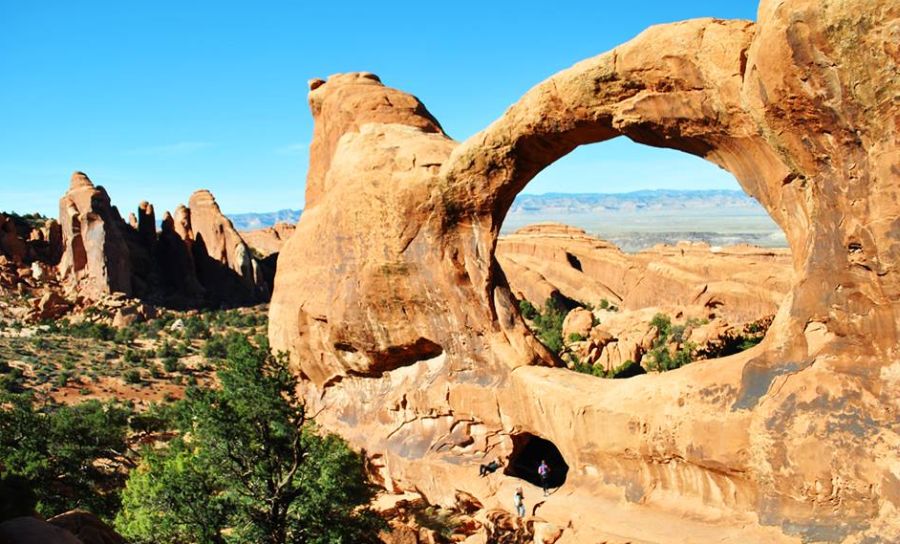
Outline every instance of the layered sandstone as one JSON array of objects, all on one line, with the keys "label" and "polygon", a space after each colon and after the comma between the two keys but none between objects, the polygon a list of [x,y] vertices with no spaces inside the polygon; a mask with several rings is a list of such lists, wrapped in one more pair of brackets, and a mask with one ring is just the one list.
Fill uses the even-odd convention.
[{"label": "layered sandstone", "polygon": [[240,234],[249,246],[260,255],[264,257],[279,253],[283,245],[293,234],[295,229],[295,225],[278,221],[274,226],[251,231],[244,231]]},{"label": "layered sandstone", "polygon": [[[554,442],[570,468],[562,488],[540,504],[539,515],[565,530],[561,542],[609,540],[609,533],[649,542],[883,542],[900,540],[900,474],[897,467],[900,366],[896,361],[900,312],[897,227],[897,45],[899,6],[887,1],[762,0],[757,23],[704,19],[653,27],[626,44],[560,72],[530,91],[485,130],[460,144],[449,139],[416,98],[385,87],[371,75],[344,75],[314,82],[309,96],[315,124],[306,208],[293,237],[282,248],[270,315],[272,348],[289,351],[319,422],[365,449],[388,486],[418,490],[433,502],[453,503],[458,490],[475,496],[486,508],[506,507],[519,480],[514,473],[478,479],[478,463],[496,457],[516,463],[529,433]],[[516,194],[543,168],[578,146],[621,136],[698,155],[729,170],[784,230],[791,249],[793,279],[763,344],[734,357],[692,364],[668,373],[608,381],[568,371],[532,337],[522,320],[494,251],[501,223]],[[526,497],[540,494],[527,484]]]},{"label": "layered sandstone", "polygon": [[515,296],[541,306],[550,296],[558,295],[600,307],[604,300],[626,311],[655,306],[693,306],[710,310],[702,317],[711,318],[720,316],[731,322],[747,322],[775,313],[791,287],[791,258],[790,251],[749,246],[711,247],[706,244],[683,242],[673,246],[660,245],[634,254],[625,254],[613,245],[589,235],[581,229],[553,223],[527,226],[498,240],[496,256]]}]

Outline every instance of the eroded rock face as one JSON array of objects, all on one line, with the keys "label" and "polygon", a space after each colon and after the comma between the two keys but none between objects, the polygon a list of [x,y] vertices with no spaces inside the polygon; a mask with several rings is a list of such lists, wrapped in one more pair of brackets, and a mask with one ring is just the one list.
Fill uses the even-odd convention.
[{"label": "eroded rock face", "polygon": [[[253,258],[249,248],[229,220],[221,211],[212,194],[206,190],[199,190],[192,194],[189,200],[190,226],[185,230],[190,232],[192,239],[191,247],[201,282],[218,290],[236,289],[246,291],[261,298],[268,296],[270,288],[264,279],[257,260]],[[240,285],[232,286],[235,281]]]},{"label": "eroded rock face", "polygon": [[102,187],[95,187],[83,172],[73,174],[71,187],[60,203],[61,235],[56,235],[51,224],[48,229],[47,244],[52,249],[58,237],[63,248],[59,267],[60,275],[69,293],[95,300],[114,292],[178,307],[259,302],[269,298],[270,284],[259,261],[252,256],[248,247],[229,221],[221,212],[212,194],[206,190],[196,191],[189,200],[190,208],[179,206],[174,217],[168,212],[164,214],[161,230],[156,232],[155,213],[152,203],[142,202],[131,216],[131,225],[123,220]]},{"label": "eroded rock face", "polygon": [[498,239],[496,256],[515,295],[539,306],[554,294],[600,307],[605,303],[626,310],[635,310],[651,306],[694,306],[708,309],[708,317],[721,316],[732,322],[747,322],[775,313],[791,287],[792,272],[790,251],[743,245],[715,248],[703,243],[682,242],[673,246],[661,245],[633,254],[625,254],[612,244],[589,235],[584,230],[555,223],[545,223],[525,227]]},{"label": "eroded rock face", "polygon": [[282,245],[293,235],[296,225],[280,222],[271,227],[250,231],[242,231],[241,235],[248,245],[259,254],[264,257],[280,252]]},{"label": "eroded rock face", "polygon": [[[272,348],[289,351],[320,422],[366,450],[391,486],[419,489],[432,502],[450,501],[457,488],[474,496],[487,507],[508,507],[517,478],[477,478],[478,462],[513,453],[513,438],[529,432],[554,442],[570,467],[565,486],[542,506],[542,516],[583,540],[597,539],[596,512],[607,512],[603,522],[636,539],[665,542],[700,534],[742,541],[890,541],[900,539],[900,476],[897,472],[900,363],[896,363],[900,286],[898,272],[897,67],[900,6],[886,1],[763,0],[757,23],[704,19],[654,27],[624,45],[557,74],[533,89],[485,130],[459,145],[448,138],[416,98],[385,87],[370,75],[342,75],[315,82],[309,96],[315,122],[306,208],[294,235],[282,249],[269,319]],[[515,196],[541,169],[578,146],[618,136],[699,155],[729,170],[785,231],[792,253],[793,282],[762,345],[739,355],[624,380],[605,380],[568,372],[534,340],[523,323],[494,252],[500,225]],[[623,502],[643,504],[640,519]],[[693,520],[716,522],[715,532]]]},{"label": "eroded rock face", "polygon": [[125,223],[110,202],[110,198],[103,187],[96,187],[84,173],[77,172],[72,175],[69,191],[60,199],[60,221],[64,251],[59,265],[61,278],[65,281],[71,291],[77,291],[91,299],[112,292],[132,293],[132,273],[130,255],[122,230]]}]

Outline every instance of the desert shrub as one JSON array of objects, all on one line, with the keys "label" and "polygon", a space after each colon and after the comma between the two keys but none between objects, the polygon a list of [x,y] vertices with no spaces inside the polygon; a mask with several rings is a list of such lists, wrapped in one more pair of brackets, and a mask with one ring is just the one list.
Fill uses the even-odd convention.
[{"label": "desert shrub", "polygon": [[605,310],[613,312],[618,312],[618,307],[610,302],[605,298],[600,300],[599,309]]},{"label": "desert shrub", "polygon": [[69,325],[65,332],[70,336],[78,338],[86,338],[107,341],[112,341],[115,337],[117,331],[105,324],[85,321],[73,325]]},{"label": "desert shrub", "polygon": [[140,350],[135,350],[128,347],[123,354],[123,358],[125,362],[133,364],[137,364],[141,363],[144,359],[144,353]]},{"label": "desert shrub", "polygon": [[529,320],[533,320],[539,313],[532,303],[527,300],[519,300],[519,306],[520,312],[524,318]]},{"label": "desert shrub", "polygon": [[662,339],[663,344],[667,340],[672,327],[671,319],[667,315],[660,313],[656,313],[650,322],[650,325],[656,328],[658,332],[658,338]]},{"label": "desert shrub", "polygon": [[65,387],[68,383],[71,377],[70,373],[67,371],[63,371],[55,376],[53,380],[53,384],[57,387]]},{"label": "desert shrub", "polygon": [[570,354],[569,357],[572,363],[571,369],[577,372],[603,378],[607,377],[603,368],[599,366],[595,366],[581,362],[579,358],[573,354]]},{"label": "desert shrub", "polygon": [[156,351],[156,356],[160,358],[174,357],[179,355],[178,351],[168,340],[164,340],[162,344],[159,345]]},{"label": "desert shrub", "polygon": [[142,377],[140,371],[136,369],[130,369],[124,372],[123,377],[124,381],[129,384],[138,384],[142,382]]},{"label": "desert shrub", "polygon": [[672,325],[671,318],[661,313],[657,313],[649,324],[656,328],[658,333],[652,347],[645,356],[647,360],[646,368],[660,372],[676,369],[693,361],[693,352],[697,346],[690,342],[683,343],[681,348],[674,351],[674,353],[670,350],[669,343],[682,343],[685,329],[684,325]]},{"label": "desert shrub", "polygon": [[184,320],[183,338],[187,340],[198,339],[205,339],[210,336],[210,332],[206,323],[200,318],[196,316],[190,316]]},{"label": "desert shrub", "polygon": [[0,375],[0,392],[6,391],[5,392],[15,393],[22,392],[25,380],[22,370],[17,367],[11,367],[8,372]]},{"label": "desert shrub", "polygon": [[599,366],[594,366],[583,363],[575,356],[571,355],[573,363],[572,370],[578,372],[603,378],[618,379],[623,379],[647,373],[640,364],[629,359],[620,365],[608,371]]},{"label": "desert shrub", "polygon": [[167,356],[162,359],[163,368],[167,372],[175,372],[178,368],[178,359],[173,356]]},{"label": "desert shrub", "polygon": [[562,325],[567,312],[563,305],[556,299],[552,297],[546,300],[543,310],[534,320],[537,327],[537,333],[538,337],[545,346],[555,353],[559,353],[563,349],[562,330]]},{"label": "desert shrub", "polygon": [[138,331],[134,327],[128,326],[117,329],[115,333],[114,340],[117,343],[125,345],[132,343],[138,336]]},{"label": "desert shrub", "polygon": [[208,359],[224,359],[227,355],[227,343],[226,338],[220,335],[214,335],[207,340],[202,350],[203,355]]},{"label": "desert shrub", "polygon": [[580,342],[586,340],[585,336],[579,333],[575,332],[571,333],[570,333],[567,339],[569,343]]}]

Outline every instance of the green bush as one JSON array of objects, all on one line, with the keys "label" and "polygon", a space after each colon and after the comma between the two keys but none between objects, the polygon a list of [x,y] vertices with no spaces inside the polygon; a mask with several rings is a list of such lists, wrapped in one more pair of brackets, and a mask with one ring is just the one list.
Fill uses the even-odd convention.
[{"label": "green bush", "polygon": [[4,392],[16,393],[21,392],[23,389],[25,379],[22,370],[17,367],[11,367],[7,373],[0,375],[0,392],[6,391]]},{"label": "green bush", "polygon": [[658,332],[658,339],[661,339],[660,343],[665,343],[668,338],[672,326],[671,319],[667,315],[660,313],[656,313],[650,322],[650,325],[656,328]]},{"label": "green bush", "polygon": [[571,343],[584,341],[586,339],[585,336],[579,333],[575,332],[569,334],[568,338],[568,342]]},{"label": "green bush", "polygon": [[140,350],[134,350],[130,348],[127,348],[124,353],[123,357],[124,361],[128,363],[137,364],[141,363],[144,359],[144,353]]},{"label": "green bush", "polygon": [[608,372],[599,366],[594,366],[580,362],[574,355],[572,355],[573,363],[572,370],[578,372],[603,378],[618,379],[623,379],[647,373],[645,369],[638,363],[628,360]]},{"label": "green bush", "polygon": [[529,320],[533,320],[539,313],[532,303],[527,300],[519,300],[519,306],[520,312],[524,318]]},{"label": "green bush", "polygon": [[218,335],[214,335],[207,340],[202,350],[203,355],[208,359],[224,359],[227,355],[227,349],[228,345],[225,337]]},{"label": "green bush", "polygon": [[167,372],[175,372],[178,368],[178,359],[173,356],[167,356],[162,359],[163,368]]},{"label": "green bush", "polygon": [[86,338],[107,341],[111,341],[115,338],[116,330],[102,323],[96,323],[85,321],[74,325],[69,325],[66,333],[70,336],[78,338]]},{"label": "green bush", "polygon": [[160,344],[156,351],[156,356],[160,358],[174,357],[179,355],[178,351],[168,340],[164,340],[162,344]]},{"label": "green bush", "polygon": [[618,307],[611,303],[606,299],[601,299],[600,303],[599,308],[603,310],[607,310],[612,312],[616,312],[618,311]]},{"label": "green bush", "polygon": [[537,337],[546,347],[555,353],[560,353],[564,346],[562,335],[562,325],[566,315],[567,311],[560,301],[555,298],[551,297],[546,300],[542,312],[534,318],[534,322],[537,328]]},{"label": "green bush", "polygon": [[191,316],[183,320],[184,328],[182,332],[183,338],[187,340],[200,339],[207,339],[210,335],[209,328],[203,320],[196,316]]},{"label": "green bush", "polygon": [[653,345],[646,355],[647,361],[647,368],[660,372],[677,369],[693,361],[693,352],[697,346],[690,342],[683,343],[681,348],[676,350],[673,354],[670,350],[669,343],[682,343],[684,339],[685,325],[672,325],[671,318],[661,313],[657,313],[649,324],[656,328],[658,333]]},{"label": "green bush", "polygon": [[116,330],[114,340],[117,344],[127,345],[133,342],[138,336],[137,332],[134,328],[130,327],[123,327]]},{"label": "green bush", "polygon": [[56,387],[65,387],[68,383],[70,379],[70,375],[68,371],[63,371],[55,376],[53,383]]},{"label": "green bush", "polygon": [[140,384],[143,380],[140,371],[136,369],[129,369],[123,374],[123,378],[126,383],[131,384]]}]

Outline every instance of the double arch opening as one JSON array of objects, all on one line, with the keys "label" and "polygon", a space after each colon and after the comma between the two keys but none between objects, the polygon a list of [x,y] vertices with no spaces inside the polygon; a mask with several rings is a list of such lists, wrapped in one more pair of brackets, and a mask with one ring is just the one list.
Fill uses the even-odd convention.
[{"label": "double arch opening", "polygon": [[[624,136],[637,144],[680,151],[711,162],[734,175],[744,192],[759,201],[790,243],[791,235],[783,227],[785,209],[772,206],[778,199],[770,179],[787,172],[787,168],[759,135],[747,130],[745,114],[728,105],[734,96],[726,96],[715,75],[673,71],[667,60],[660,60],[661,65],[631,70],[622,69],[614,51],[582,63],[557,75],[534,88],[477,138],[463,143],[461,157],[478,156],[477,162],[457,161],[446,174],[451,181],[465,180],[456,187],[470,193],[475,186],[479,194],[486,195],[473,210],[480,218],[479,223],[488,226],[492,239],[487,241],[492,258],[496,259],[497,239],[513,201],[541,171],[579,147],[603,142]],[[690,64],[697,58],[688,40],[683,51],[672,51],[669,57]],[[730,108],[734,118],[722,117],[721,112]],[[741,52],[736,49],[734,63],[736,72]],[[702,72],[710,67],[690,66],[694,72]],[[585,81],[593,81],[594,88],[587,91]],[[577,256],[571,261],[581,264]]]}]

